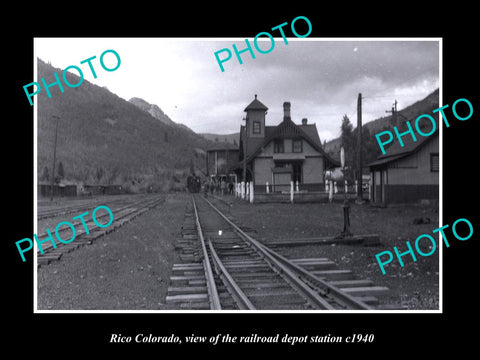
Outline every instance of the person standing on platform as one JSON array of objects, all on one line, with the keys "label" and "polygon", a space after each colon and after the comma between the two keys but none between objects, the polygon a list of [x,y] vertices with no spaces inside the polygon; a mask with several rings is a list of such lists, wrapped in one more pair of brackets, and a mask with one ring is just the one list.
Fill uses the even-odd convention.
[{"label": "person standing on platform", "polygon": [[220,186],[221,190],[221,193],[223,197],[226,193],[226,183],[224,179],[222,179],[221,182]]}]

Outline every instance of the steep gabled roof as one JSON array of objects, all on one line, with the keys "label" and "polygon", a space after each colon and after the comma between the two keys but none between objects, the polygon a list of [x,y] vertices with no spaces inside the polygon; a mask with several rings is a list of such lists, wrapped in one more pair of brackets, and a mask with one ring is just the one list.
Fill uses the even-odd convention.
[{"label": "steep gabled roof", "polygon": [[366,165],[372,167],[386,164],[395,161],[413,154],[417,152],[424,146],[439,135],[438,130],[435,133],[427,137],[423,137],[417,134],[416,137],[417,141],[412,141],[414,140],[410,136],[402,139],[404,143],[403,148],[398,141],[398,140],[385,150],[386,154],[385,155],[381,155],[374,161]]},{"label": "steep gabled roof", "polygon": [[[247,162],[249,162],[259,153],[260,153],[265,146],[276,138],[295,137],[300,137],[306,140],[313,148],[319,152],[334,166],[339,166],[338,161],[335,160],[323,150],[315,124],[303,125],[297,125],[290,119],[284,119],[278,126],[265,126],[265,138],[248,138],[247,147]],[[242,143],[244,139],[244,126],[242,126],[240,137]]]},{"label": "steep gabled roof", "polygon": [[296,136],[307,136],[304,132],[300,130],[299,126],[293,123],[293,122],[290,118],[286,118],[276,127],[274,132],[270,135],[271,138],[280,137],[282,138]]},{"label": "steep gabled roof", "polygon": [[312,124],[298,125],[312,140],[320,146],[321,146],[324,151],[323,147],[321,143],[321,140],[318,133],[315,123]]},{"label": "steep gabled roof", "polygon": [[[402,147],[397,137],[393,135],[393,142],[385,150],[385,154],[381,154],[376,160],[366,165],[367,166],[377,166],[389,163],[418,152],[421,148],[439,135],[439,130],[440,126],[438,113],[431,115],[435,123],[435,131],[432,135],[424,137],[417,131],[413,130],[416,140],[415,142],[411,135],[407,133],[401,136],[403,144]],[[423,133],[429,133],[432,129],[432,124],[427,121],[423,121],[425,122],[419,123],[420,129]],[[402,124],[403,126],[398,130],[402,135],[407,129],[406,124]],[[416,120],[404,118],[409,122],[412,127]],[[415,123],[415,128],[418,126]]]}]

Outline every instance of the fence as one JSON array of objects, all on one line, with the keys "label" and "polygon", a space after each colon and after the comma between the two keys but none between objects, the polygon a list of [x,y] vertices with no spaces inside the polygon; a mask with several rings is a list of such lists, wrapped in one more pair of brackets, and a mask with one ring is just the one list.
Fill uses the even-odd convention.
[{"label": "fence", "polygon": [[83,185],[80,189],[80,193],[83,195],[111,195],[124,194],[125,192],[121,185]]},{"label": "fence", "polygon": [[[253,182],[242,183],[236,183],[234,194],[236,198],[247,201],[251,203],[256,202],[288,202],[292,203],[309,202],[333,202],[335,197],[343,200],[346,193],[348,199],[357,198],[358,194],[357,190],[358,186],[357,182],[353,185],[349,185],[346,180],[342,187],[338,185],[336,181],[328,181],[325,185],[325,191],[312,191],[300,190],[300,183],[291,181],[290,183],[289,190],[271,192],[272,186],[267,182],[265,185],[265,192],[255,192]],[[368,185],[362,193],[362,197],[371,200],[371,186],[367,182]],[[338,194],[342,196],[334,196]]]},{"label": "fence", "polygon": [[[125,191],[121,185],[74,185],[76,184],[70,185],[55,184],[53,187],[53,196],[58,197],[62,197],[71,196],[73,197],[83,195],[111,195],[124,194]],[[47,197],[51,196],[51,184],[38,184],[38,195],[41,197]]]},{"label": "fence", "polygon": [[[53,188],[53,196],[57,196],[55,197],[62,196],[60,197],[69,196],[77,196],[77,186],[75,185],[54,185]],[[37,188],[37,192],[40,197],[46,197],[51,196],[51,189],[52,189],[51,185],[47,184],[38,184]]]}]

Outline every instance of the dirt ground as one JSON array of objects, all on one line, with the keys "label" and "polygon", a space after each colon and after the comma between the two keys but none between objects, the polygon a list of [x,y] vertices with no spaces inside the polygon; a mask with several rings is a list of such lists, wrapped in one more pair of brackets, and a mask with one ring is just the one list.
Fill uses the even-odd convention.
[{"label": "dirt ground", "polygon": [[84,246],[72,252],[63,255],[61,260],[38,268],[38,309],[49,310],[85,310],[89,309],[110,310],[151,310],[166,309],[164,302],[168,286],[170,272],[175,259],[174,243],[183,223],[186,203],[189,198],[184,194],[167,194],[165,202],[138,217],[133,221],[126,224],[118,230],[96,240],[92,245]]},{"label": "dirt ground", "polygon": [[[123,226],[118,230],[98,239],[92,244],[63,255],[61,260],[38,269],[38,309],[67,310],[166,310],[169,306],[164,303],[173,263],[177,261],[174,245],[183,225],[186,206],[191,197],[187,194],[167,194],[165,202]],[[432,234],[432,230],[438,227],[438,210],[416,206],[404,206],[381,208],[364,205],[351,204],[351,231],[355,234],[379,234],[381,246],[337,245],[316,245],[281,248],[281,253],[291,258],[312,257],[325,257],[335,262],[339,269],[351,269],[359,279],[371,279],[376,285],[390,288],[390,294],[382,298],[382,302],[399,305],[407,309],[439,309],[439,271],[438,250],[430,257],[417,256],[416,263],[408,256],[404,257],[405,266],[401,268],[396,259],[385,267],[386,275],[382,275],[374,255],[385,250],[393,251],[393,246],[406,250],[405,242],[409,239],[412,244],[420,234]],[[249,204],[231,197],[214,202],[257,239],[263,242],[280,239],[291,239],[337,235],[343,228],[343,214],[341,204],[322,204],[318,203],[296,204]],[[414,218],[430,218],[431,223],[414,225]],[[48,225],[49,220],[42,222],[42,226]],[[429,252],[426,246],[422,251]]]},{"label": "dirt ground", "polygon": [[[400,305],[403,309],[434,310],[439,309],[439,248],[429,257],[423,257],[417,254],[415,263],[409,254],[403,257],[404,267],[400,266],[395,256],[393,261],[384,267],[387,274],[383,275],[375,257],[377,253],[388,250],[393,253],[393,246],[397,246],[399,253],[408,250],[406,243],[408,239],[413,248],[418,236],[422,234],[434,235],[438,246],[438,234],[432,234],[432,230],[438,228],[438,209],[418,206],[398,206],[382,208],[352,203],[350,213],[350,228],[353,234],[378,234],[382,245],[374,246],[350,245],[313,245],[280,248],[281,253],[291,258],[314,257],[325,257],[335,262],[339,269],[348,269],[353,271],[359,279],[370,279],[378,286],[386,286],[391,290],[389,294],[381,298],[382,303]],[[273,240],[289,239],[293,242],[297,238],[321,237],[339,234],[343,229],[343,211],[341,203],[317,203],[295,204],[284,203],[266,204],[250,204],[227,196],[223,201],[215,201],[220,207],[232,216],[240,224],[250,230],[256,239],[266,243]],[[428,253],[431,249],[429,241],[424,239],[419,246],[424,253]],[[414,224],[416,218],[430,219],[430,223]]]}]

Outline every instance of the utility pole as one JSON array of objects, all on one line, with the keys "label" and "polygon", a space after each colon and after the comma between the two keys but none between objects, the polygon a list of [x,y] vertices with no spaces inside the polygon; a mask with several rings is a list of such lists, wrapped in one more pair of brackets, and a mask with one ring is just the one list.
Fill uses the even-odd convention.
[{"label": "utility pole", "polygon": [[54,190],[53,185],[54,187],[55,172],[56,152],[57,143],[57,139],[58,127],[59,117],[55,115],[51,116],[56,119],[55,136],[54,144],[53,163],[52,169],[51,188],[51,197],[50,201],[53,201],[53,196]]},{"label": "utility pole", "polygon": [[357,194],[357,202],[361,203],[363,201],[362,178],[362,119],[362,96],[359,92],[357,103],[357,187],[358,185]]},{"label": "utility pole", "polygon": [[[349,237],[352,235],[350,231],[350,222],[349,217],[350,207],[349,205],[346,190],[344,193],[344,202],[342,206],[343,210],[344,218],[344,226],[343,230],[339,236],[340,238],[344,238]],[[342,145],[340,153],[341,166],[343,171],[344,177],[345,175],[345,153],[344,146]]]},{"label": "utility pole", "polygon": [[248,130],[247,125],[248,123],[246,118],[245,117],[241,120],[245,120],[245,133],[243,145],[244,154],[243,155],[243,181],[245,185],[246,183],[246,176],[247,158],[247,140]]},{"label": "utility pole", "polygon": [[398,129],[397,118],[397,101],[395,98],[395,101],[393,105],[392,106],[392,110],[388,111],[384,111],[387,113],[392,113],[392,125],[397,127]]}]

